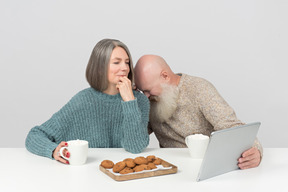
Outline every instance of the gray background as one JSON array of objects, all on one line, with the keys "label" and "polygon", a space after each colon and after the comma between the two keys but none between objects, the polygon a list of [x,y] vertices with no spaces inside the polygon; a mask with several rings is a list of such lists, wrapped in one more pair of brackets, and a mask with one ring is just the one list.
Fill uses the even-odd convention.
[{"label": "gray background", "polygon": [[[284,0],[241,0],[237,1],[225,0],[212,0],[162,1],[148,0],[139,2],[131,0],[113,1],[74,1],[70,0],[56,1],[10,0],[4,1],[0,0],[0,81],[1,85],[0,102],[0,147],[23,147],[27,133],[33,126],[41,124],[48,119],[66,103],[75,93],[89,86],[85,79],[85,68],[94,45],[103,38],[115,38],[124,42],[130,49],[135,64],[142,54],[157,54],[163,56],[174,71],[202,77],[213,83],[220,93],[233,108],[240,119],[245,123],[257,121],[263,122],[258,135],[264,147],[288,147],[287,131],[288,103],[287,75],[288,15],[288,3]],[[155,136],[151,134],[151,141],[149,147],[159,147]]]}]

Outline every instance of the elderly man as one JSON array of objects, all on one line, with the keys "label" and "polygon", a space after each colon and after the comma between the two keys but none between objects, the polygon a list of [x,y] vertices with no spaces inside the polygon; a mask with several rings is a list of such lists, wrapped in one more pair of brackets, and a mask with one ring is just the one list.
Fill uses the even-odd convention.
[{"label": "elderly man", "polygon": [[[199,133],[204,134],[209,136],[212,131],[229,128],[243,124],[236,116],[234,111],[221,96],[210,82],[202,78],[190,76],[186,74],[175,74],[162,57],[155,55],[143,55],[138,61],[135,67],[135,85],[140,90],[149,98],[151,106],[150,111],[150,117],[149,132],[154,132],[159,142],[161,147],[186,147],[185,141],[185,137],[192,134]],[[242,153],[242,157],[238,161],[239,168],[244,169],[256,167],[260,164],[262,153],[262,147],[256,139],[254,146],[250,149]]]}]

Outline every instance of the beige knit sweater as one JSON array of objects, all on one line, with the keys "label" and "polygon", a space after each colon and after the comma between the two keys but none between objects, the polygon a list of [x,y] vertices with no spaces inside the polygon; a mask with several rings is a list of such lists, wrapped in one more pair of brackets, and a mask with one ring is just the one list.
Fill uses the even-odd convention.
[{"label": "beige knit sweater", "polygon": [[[244,124],[236,116],[234,111],[221,96],[212,84],[203,78],[195,77],[184,74],[178,74],[181,75],[181,79],[178,85],[179,89],[179,94],[175,113],[165,123],[154,122],[150,122],[149,126],[150,130],[154,132],[159,142],[161,147],[169,148],[180,148],[187,147],[185,143],[185,137],[192,134],[199,133],[210,136],[211,132],[215,130],[219,130]],[[262,147],[256,138],[255,145],[260,151],[262,156]]]}]

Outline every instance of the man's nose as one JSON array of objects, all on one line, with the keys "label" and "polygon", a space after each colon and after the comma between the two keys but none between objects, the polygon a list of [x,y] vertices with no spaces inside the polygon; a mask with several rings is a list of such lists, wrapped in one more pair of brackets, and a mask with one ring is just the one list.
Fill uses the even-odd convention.
[{"label": "man's nose", "polygon": [[148,99],[150,97],[150,93],[148,92],[144,92],[145,95]]}]

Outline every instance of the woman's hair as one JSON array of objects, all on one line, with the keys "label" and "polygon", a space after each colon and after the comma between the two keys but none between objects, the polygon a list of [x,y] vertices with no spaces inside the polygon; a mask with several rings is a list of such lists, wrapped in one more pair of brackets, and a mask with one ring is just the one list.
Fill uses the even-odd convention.
[{"label": "woman's hair", "polygon": [[115,47],[119,47],[123,48],[126,52],[129,58],[129,66],[130,70],[128,76],[128,77],[133,85],[134,79],[133,64],[131,55],[127,46],[123,43],[118,40],[114,39],[103,39],[96,44],[91,54],[88,64],[86,68],[86,78],[91,87],[92,87],[97,90],[102,92],[108,88],[108,75],[109,63],[112,52]]}]

